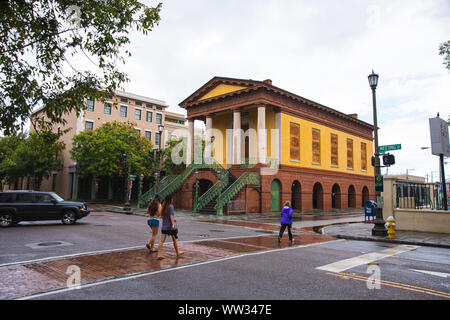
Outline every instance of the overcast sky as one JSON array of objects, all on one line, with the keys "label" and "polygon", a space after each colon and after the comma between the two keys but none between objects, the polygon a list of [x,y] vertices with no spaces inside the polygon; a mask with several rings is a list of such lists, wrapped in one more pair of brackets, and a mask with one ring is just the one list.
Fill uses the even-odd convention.
[{"label": "overcast sky", "polygon": [[[380,76],[377,91],[377,105],[380,145],[401,144],[403,149],[395,152],[396,164],[389,169],[389,173],[404,174],[408,168],[411,175],[434,175],[434,181],[438,180],[439,158],[420,148],[430,146],[430,139],[428,119],[439,114],[446,121],[450,116],[450,74],[443,64],[443,57],[439,55],[439,44],[450,39],[450,1],[446,0],[352,0],[324,0],[312,1],[290,0],[223,0],[171,0],[163,2],[160,24],[146,36],[136,34],[132,36],[131,50],[133,54],[123,68],[132,80],[123,86],[126,91],[167,101],[170,111],[187,113],[177,105],[213,77],[218,76],[257,80],[272,79],[273,85],[345,113],[357,113],[360,120],[373,124],[371,92],[367,78],[373,69]],[[446,167],[446,176],[450,178],[450,162]],[[149,5],[154,5],[156,1],[143,1]]]}]

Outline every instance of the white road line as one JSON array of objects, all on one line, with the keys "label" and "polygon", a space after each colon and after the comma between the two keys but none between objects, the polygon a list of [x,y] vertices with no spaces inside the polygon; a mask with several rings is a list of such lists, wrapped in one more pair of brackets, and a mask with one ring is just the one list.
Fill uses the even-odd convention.
[{"label": "white road line", "polygon": [[414,250],[418,248],[418,246],[404,245],[400,245],[395,247],[384,250],[378,252],[374,252],[351,258],[339,261],[316,268],[316,269],[321,270],[338,273],[346,270],[378,260],[398,254],[409,251]]},{"label": "white road line", "polygon": [[301,248],[314,246],[336,242],[347,241],[343,239],[337,239],[328,241],[296,246],[288,247],[277,249],[271,249],[263,251],[253,252],[241,254],[237,254],[223,258],[219,258],[211,260],[194,263],[190,264],[182,265],[178,267],[169,267],[165,269],[155,271],[145,272],[127,276],[122,276],[112,279],[102,281],[102,280],[87,284],[81,285],[79,289],[69,288],[59,289],[43,293],[40,293],[15,299],[16,300],[27,300],[60,293],[63,293],[74,290],[79,290],[105,284],[127,280],[133,280],[139,278],[156,274],[179,270],[203,265],[249,256],[259,255],[276,252],[291,250]]},{"label": "white road line", "polygon": [[[5,263],[4,264],[0,264],[0,268],[8,266],[26,264],[47,261],[68,258],[98,254],[114,252],[119,251],[125,251],[139,249],[143,249],[145,248],[144,244],[139,246],[127,247],[122,248],[101,250],[97,251],[85,252],[70,254],[66,255],[49,257],[31,260],[22,261]],[[197,239],[193,240],[179,241],[179,243],[192,243],[206,241],[211,241],[233,239],[244,238],[263,237],[269,235],[249,235],[247,236],[241,235],[239,236],[230,237],[214,238],[207,238]],[[170,239],[165,243],[171,243]]]}]

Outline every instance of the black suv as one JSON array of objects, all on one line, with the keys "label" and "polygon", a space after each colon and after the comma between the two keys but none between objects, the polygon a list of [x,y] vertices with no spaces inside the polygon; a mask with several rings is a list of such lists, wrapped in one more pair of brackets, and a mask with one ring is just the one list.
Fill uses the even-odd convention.
[{"label": "black suv", "polygon": [[19,191],[0,191],[0,227],[8,227],[15,223],[22,221],[55,220],[61,220],[63,224],[74,224],[77,220],[87,216],[90,212],[85,204],[80,202],[74,202],[66,201],[54,192],[27,191],[21,190]]}]

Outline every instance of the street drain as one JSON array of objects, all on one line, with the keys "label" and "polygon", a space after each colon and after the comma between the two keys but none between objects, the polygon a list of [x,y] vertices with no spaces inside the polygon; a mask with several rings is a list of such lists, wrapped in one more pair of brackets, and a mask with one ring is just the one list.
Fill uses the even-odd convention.
[{"label": "street drain", "polygon": [[273,231],[259,230],[255,230],[255,232],[260,233],[269,234],[273,234],[274,232]]},{"label": "street drain", "polygon": [[38,243],[37,246],[57,246],[63,244],[62,242],[45,242],[41,243]]},{"label": "street drain", "polygon": [[196,236],[200,237],[209,237],[209,235],[207,234],[200,234]]},{"label": "street drain", "polygon": [[46,241],[48,242],[30,243],[25,245],[32,249],[40,249],[52,247],[69,246],[74,244],[68,242],[62,241]]},{"label": "street drain", "polygon": [[223,230],[216,230],[218,229],[214,230],[215,229],[211,230],[208,231],[212,232],[226,232]]}]

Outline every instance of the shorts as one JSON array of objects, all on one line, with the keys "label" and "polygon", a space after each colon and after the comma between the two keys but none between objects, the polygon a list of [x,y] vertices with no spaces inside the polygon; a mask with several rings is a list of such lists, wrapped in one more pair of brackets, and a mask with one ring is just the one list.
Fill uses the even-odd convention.
[{"label": "shorts", "polygon": [[177,240],[178,238],[178,229],[172,229],[168,230],[161,230],[161,233],[164,234],[174,236]]},{"label": "shorts", "polygon": [[154,227],[158,228],[160,223],[159,220],[155,219],[149,219],[147,222],[147,223],[151,229],[152,228]]}]

